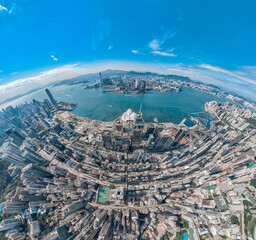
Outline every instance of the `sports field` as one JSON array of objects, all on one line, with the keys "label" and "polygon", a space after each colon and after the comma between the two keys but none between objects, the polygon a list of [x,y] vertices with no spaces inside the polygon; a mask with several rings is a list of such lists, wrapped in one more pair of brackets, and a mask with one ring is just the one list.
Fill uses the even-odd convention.
[{"label": "sports field", "polygon": [[99,192],[98,201],[101,202],[105,202],[110,200],[110,189],[108,188],[100,188]]}]

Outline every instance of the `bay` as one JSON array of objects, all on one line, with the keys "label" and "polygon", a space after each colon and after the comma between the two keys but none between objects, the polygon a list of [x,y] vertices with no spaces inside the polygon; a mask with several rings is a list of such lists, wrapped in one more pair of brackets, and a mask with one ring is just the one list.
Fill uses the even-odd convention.
[{"label": "bay", "polygon": [[[100,88],[84,89],[84,86],[80,85],[63,85],[49,88],[54,98],[58,101],[66,101],[74,103],[78,103],[76,109],[71,112],[75,115],[103,121],[112,121],[121,115],[129,108],[138,113],[141,105],[142,105],[142,113],[146,122],[153,122],[154,118],[157,118],[159,122],[172,122],[176,124],[180,123],[184,118],[188,118],[190,113],[201,112],[205,112],[204,108],[204,104],[209,101],[218,101],[222,102],[227,100],[201,92],[186,88],[183,88],[181,92],[168,92],[152,91],[141,95],[129,94],[117,94],[113,92],[104,92],[105,88]],[[23,101],[30,101],[33,99],[42,100],[48,97],[43,89],[24,98]],[[192,122],[187,121],[185,125],[192,126]]]}]

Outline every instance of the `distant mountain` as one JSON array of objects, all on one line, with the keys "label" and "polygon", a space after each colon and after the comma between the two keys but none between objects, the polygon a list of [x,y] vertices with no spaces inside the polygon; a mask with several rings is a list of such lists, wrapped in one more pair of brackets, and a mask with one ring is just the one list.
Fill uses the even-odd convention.
[{"label": "distant mountain", "polygon": [[[192,82],[192,80],[188,77],[181,76],[175,75],[168,75],[160,74],[149,72],[140,72],[132,71],[114,70],[110,70],[110,69],[101,72],[103,78],[109,77],[117,75],[120,76],[124,76],[124,75],[132,77],[141,76],[152,76],[164,77],[170,79],[180,80],[185,81]],[[64,80],[57,83],[53,86],[63,85],[66,84],[71,85],[76,84],[85,83],[89,81],[94,81],[98,79],[99,77],[98,73],[89,73],[91,74],[87,74],[70,79]]]},{"label": "distant mountain", "polygon": [[67,85],[65,84],[69,85],[83,83],[85,83],[89,81],[96,80],[98,77],[98,73],[94,73],[90,74],[87,74],[83,75],[73,78],[64,80],[57,83],[52,86]]},{"label": "distant mountain", "polygon": [[[85,83],[89,81],[94,81],[98,79],[99,77],[99,73],[89,73],[91,74],[87,74],[83,75],[73,78],[61,81],[53,85],[55,86],[67,84],[69,85],[76,84]],[[126,71],[118,70],[108,70],[101,72],[103,78],[108,77],[110,77],[114,75],[122,75],[126,74]]]},{"label": "distant mountain", "polygon": [[4,104],[8,102],[12,101],[27,95],[34,92],[44,88],[45,87],[41,88],[37,88],[22,94],[19,94],[15,96],[8,98],[1,102],[0,103],[0,104]]},{"label": "distant mountain", "polygon": [[185,81],[192,82],[192,80],[188,77],[181,76],[177,75],[168,75],[155,73],[149,72],[142,72],[130,71],[126,73],[126,75],[141,76],[155,76],[162,77],[170,79],[180,80]]},{"label": "distant mountain", "polygon": [[115,70],[107,69],[109,70],[104,70],[106,71],[101,72],[103,76],[104,75],[106,77],[108,77],[112,75],[118,75],[127,74],[127,71],[121,70]]},{"label": "distant mountain", "polygon": [[[171,79],[184,81],[191,82],[202,83],[197,81],[192,80],[188,77],[181,76],[177,75],[167,75],[149,72],[126,71],[120,70],[111,70],[109,69],[101,72],[102,78],[105,78],[113,76],[121,76],[138,77],[142,76],[147,77],[145,76],[152,77],[163,77],[167,79]],[[98,72],[96,73],[92,73],[83,75],[73,78],[60,81],[54,84],[53,86],[65,85],[69,85],[85,83],[98,80],[99,78],[99,74]],[[19,98],[36,91],[44,88],[47,87],[46,85],[45,87],[41,88],[34,89],[30,91],[23,94],[20,94],[9,98],[0,103],[1,104],[3,104]],[[206,85],[214,87],[217,89],[221,89],[214,85],[210,84],[209,85],[204,83]]]}]

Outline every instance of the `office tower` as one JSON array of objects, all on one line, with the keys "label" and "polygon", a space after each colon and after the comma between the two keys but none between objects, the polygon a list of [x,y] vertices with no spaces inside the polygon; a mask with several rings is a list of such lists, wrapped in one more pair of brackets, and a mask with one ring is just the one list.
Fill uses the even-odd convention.
[{"label": "office tower", "polygon": [[66,216],[67,215],[71,214],[77,211],[82,209],[83,207],[84,209],[85,204],[84,206],[84,202],[79,202],[68,206],[64,209],[63,210]]},{"label": "office tower", "polygon": [[45,89],[46,92],[51,102],[54,106],[57,110],[58,108],[58,107],[57,103],[50,92],[49,89]]},{"label": "office tower", "polygon": [[40,226],[38,222],[39,221],[34,221],[30,222],[29,220],[28,225],[29,233],[30,237],[32,237],[34,239],[40,235],[41,231]]},{"label": "office tower", "polygon": [[65,177],[67,173],[68,172],[64,169],[54,166],[53,165],[52,170],[55,174],[61,175],[59,176],[64,176]]},{"label": "office tower", "polygon": [[13,143],[9,141],[3,144],[0,149],[0,159],[14,164],[18,166],[23,167],[30,163],[39,164],[45,163],[45,159],[34,151],[35,150],[32,145],[28,142],[24,141],[22,145],[22,146],[19,147]]},{"label": "office tower", "polygon": [[55,138],[53,138],[49,140],[50,143],[61,152],[63,152],[66,148],[64,145]]},{"label": "office tower", "polygon": [[153,143],[154,139],[154,138],[153,134],[150,134],[148,138],[147,145],[148,149],[153,149],[154,145]]},{"label": "office tower", "polygon": [[130,146],[130,137],[128,133],[124,133],[122,136],[122,150],[124,151],[128,151]]},{"label": "office tower", "polygon": [[176,135],[175,136],[174,142],[173,142],[172,146],[176,146],[183,138],[186,134],[186,132],[182,129],[180,128]]},{"label": "office tower", "polygon": [[142,107],[142,104],[140,107],[140,110],[135,119],[134,124],[134,129],[136,128],[141,129],[141,133],[143,132],[144,126],[144,122],[143,115],[141,111]]},{"label": "office tower", "polygon": [[17,111],[11,106],[9,106],[6,108],[6,112],[12,115],[17,115]]},{"label": "office tower", "polygon": [[99,229],[98,228],[101,224],[107,217],[107,211],[103,210],[105,211],[103,211],[96,215],[93,225],[94,230],[95,229]]},{"label": "office tower", "polygon": [[21,154],[19,147],[18,147],[14,144],[9,141],[7,142],[3,142],[5,143],[1,146],[0,151],[0,153],[4,153],[12,155],[14,155],[22,157]]},{"label": "office tower", "polygon": [[117,149],[120,150],[122,146],[122,136],[120,132],[115,132],[114,135],[113,139],[114,143],[114,146],[117,151]]},{"label": "office tower", "polygon": [[22,195],[23,194],[19,195],[19,199],[24,202],[39,201],[41,201],[46,200],[44,199],[46,198],[41,195],[36,195],[30,194]]},{"label": "office tower", "polygon": [[14,219],[8,219],[2,220],[2,222],[0,224],[0,231],[4,231],[12,229],[21,224],[21,220],[16,218]]},{"label": "office tower", "polygon": [[133,162],[139,162],[142,154],[143,154],[143,150],[137,150],[133,152],[133,157],[132,158]]},{"label": "office tower", "polygon": [[45,160],[42,156],[37,153],[31,148],[25,147],[27,146],[23,146],[21,147],[22,151],[22,154],[21,154],[26,160],[26,162],[33,163],[36,165],[41,164],[45,162]]},{"label": "office tower", "polygon": [[20,128],[18,129],[22,128],[22,123],[20,119],[16,116],[15,116],[10,119],[12,124],[17,128]]},{"label": "office tower", "polygon": [[102,228],[99,234],[99,235],[98,239],[101,240],[105,240],[109,239],[109,235],[111,230],[111,221],[107,221]]},{"label": "office tower", "polygon": [[101,73],[100,71],[99,74],[99,78],[100,84],[102,87],[103,83]]},{"label": "office tower", "polygon": [[47,112],[51,112],[51,104],[49,100],[48,99],[44,99],[43,106],[49,111]]},{"label": "office tower", "polygon": [[103,78],[102,83],[103,81],[103,85],[112,85],[112,80],[109,78]]},{"label": "office tower", "polygon": [[107,148],[111,148],[112,146],[112,140],[111,131],[105,130],[104,132],[103,130],[102,137],[103,145]]},{"label": "office tower", "polygon": [[140,80],[136,79],[135,84],[135,89],[138,89],[139,87],[139,81]]},{"label": "office tower", "polygon": [[42,168],[38,166],[36,166],[31,163],[32,164],[29,164],[22,169],[22,172],[25,173],[29,174],[36,177],[47,178],[53,178],[53,175],[47,171]]},{"label": "office tower", "polygon": [[15,146],[20,147],[25,139],[25,137],[21,135],[21,133],[16,129],[8,129],[6,132],[6,133],[8,137],[9,142],[10,142],[15,145]]},{"label": "office tower", "polygon": [[137,116],[134,124],[134,128],[137,128],[141,129],[142,132],[144,127],[144,122],[142,113],[140,112]]},{"label": "office tower", "polygon": [[[33,190],[32,191],[36,189],[43,189],[41,188],[45,189],[48,183],[46,181],[48,180],[45,178],[44,177],[43,181],[38,180],[38,177],[37,176],[28,174],[22,173],[21,176],[21,180],[23,180],[23,183],[26,187],[28,191],[29,191]],[[34,178],[32,177],[34,176]]]},{"label": "office tower", "polygon": [[45,118],[50,118],[51,114],[50,116],[50,111],[48,110],[46,106],[42,105],[40,112]]},{"label": "office tower", "polygon": [[137,127],[133,129],[133,133],[132,138],[133,139],[132,146],[134,147],[138,147],[139,145],[140,140],[142,131],[142,129],[141,129]]},{"label": "office tower", "polygon": [[158,151],[168,150],[173,142],[173,139],[169,132],[165,131],[162,131],[159,135],[155,142],[155,150]]},{"label": "office tower", "polygon": [[18,166],[23,167],[27,165],[27,162],[26,162],[24,157],[21,154],[20,150],[13,144],[9,142],[5,142],[1,147],[0,150],[0,159],[1,159],[8,162],[12,163]]},{"label": "office tower", "polygon": [[27,165],[24,161],[23,163],[23,159],[20,159],[19,157],[11,155],[6,154],[2,154],[0,157],[0,159],[7,162],[12,163],[18,166],[23,167]]},{"label": "office tower", "polygon": [[61,126],[61,124],[57,124],[50,129],[58,135],[60,135],[62,133],[63,129]]},{"label": "office tower", "polygon": [[142,82],[141,80],[140,90],[143,92],[147,91],[146,90],[146,82],[144,79]]},{"label": "office tower", "polygon": [[153,124],[149,124],[146,131],[146,135],[149,136],[149,135],[154,134],[155,130],[155,125]]},{"label": "office tower", "polygon": [[10,202],[6,202],[4,206],[4,209],[3,210],[5,214],[12,214],[23,213],[25,210],[27,206],[27,204],[22,201],[14,201]]},{"label": "office tower", "polygon": [[39,101],[38,101],[34,99],[32,101],[34,106],[39,107],[41,106]]}]

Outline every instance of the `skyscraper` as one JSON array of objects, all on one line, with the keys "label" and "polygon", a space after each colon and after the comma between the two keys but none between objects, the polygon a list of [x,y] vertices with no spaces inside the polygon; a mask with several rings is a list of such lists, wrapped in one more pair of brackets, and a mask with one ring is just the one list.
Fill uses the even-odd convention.
[{"label": "skyscraper", "polygon": [[158,151],[168,150],[173,142],[173,138],[174,137],[170,136],[169,132],[165,131],[162,131],[158,136],[158,138],[156,140],[155,150]]},{"label": "skyscraper", "polygon": [[139,81],[140,80],[136,79],[135,84],[135,89],[138,89],[139,87]]},{"label": "skyscraper", "polygon": [[[4,213],[7,214],[13,214],[25,212],[23,211],[25,210],[27,206],[25,202],[23,201],[9,201],[5,203],[4,208]],[[34,196],[33,194],[32,196]]]},{"label": "skyscraper", "polygon": [[25,139],[25,137],[21,135],[19,131],[16,129],[8,129],[6,132],[6,133],[8,137],[9,142],[10,142],[16,146],[16,147],[20,147]]},{"label": "skyscraper", "polygon": [[99,72],[99,78],[101,87],[103,84],[102,79],[101,72]]},{"label": "skyscraper", "polygon": [[54,106],[57,110],[58,108],[58,106],[56,101],[53,97],[49,90],[50,89],[45,89],[46,92],[51,102]]},{"label": "skyscraper", "polygon": [[15,227],[20,225],[21,224],[21,220],[17,218],[13,219],[8,219],[2,220],[2,222],[0,224],[0,231],[4,231],[15,228]]},{"label": "skyscraper", "polygon": [[175,137],[175,139],[172,145],[175,146],[181,141],[186,134],[186,132],[181,128],[180,128]]},{"label": "skyscraper", "polygon": [[32,165],[34,164],[30,164],[26,166],[22,169],[23,174],[24,173],[27,173],[33,176],[45,178],[52,178],[53,176],[52,174],[42,168],[38,166]]},{"label": "skyscraper", "polygon": [[15,226],[19,226],[21,223],[20,219],[16,218],[12,219],[7,219],[3,220],[0,224],[0,232],[3,231],[4,231],[17,227]]},{"label": "skyscraper", "polygon": [[132,142],[132,146],[134,147],[138,147],[140,142],[142,131],[142,129],[138,127],[137,127],[133,129],[132,140],[133,140]]},{"label": "skyscraper", "polygon": [[6,142],[1,146],[0,151],[0,159],[17,165],[21,167],[23,167],[27,165],[25,158],[22,156],[20,151],[19,148],[10,142]]}]

